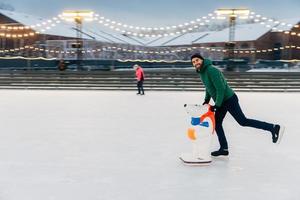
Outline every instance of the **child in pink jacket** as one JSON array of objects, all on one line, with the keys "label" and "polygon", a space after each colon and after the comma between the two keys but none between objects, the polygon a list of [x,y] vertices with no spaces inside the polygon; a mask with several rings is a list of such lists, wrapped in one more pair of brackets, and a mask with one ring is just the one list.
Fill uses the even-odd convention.
[{"label": "child in pink jacket", "polygon": [[144,72],[141,66],[140,66],[136,64],[132,67],[134,68],[136,72],[137,86],[138,91],[137,95],[142,95],[146,94],[144,92],[143,86],[144,78]]}]

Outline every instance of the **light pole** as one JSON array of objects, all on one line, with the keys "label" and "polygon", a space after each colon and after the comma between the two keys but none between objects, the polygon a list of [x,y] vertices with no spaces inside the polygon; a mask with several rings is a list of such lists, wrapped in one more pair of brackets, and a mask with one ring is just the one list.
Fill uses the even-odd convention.
[{"label": "light pole", "polygon": [[94,13],[92,11],[82,10],[67,10],[69,11],[64,11],[62,15],[61,14],[61,18],[67,21],[74,21],[76,24],[76,43],[74,46],[77,50],[77,69],[79,70],[81,69],[82,53],[83,42],[82,37],[82,27],[83,21],[92,21]]},{"label": "light pole", "polygon": [[228,58],[230,59],[234,58],[235,36],[235,30],[236,18],[238,17],[243,19],[247,19],[249,15],[250,11],[251,10],[245,9],[234,9],[220,8],[222,9],[218,9],[214,12],[217,14],[219,20],[220,19],[226,19],[227,16],[229,20],[229,40],[225,45],[225,46],[228,51]]}]

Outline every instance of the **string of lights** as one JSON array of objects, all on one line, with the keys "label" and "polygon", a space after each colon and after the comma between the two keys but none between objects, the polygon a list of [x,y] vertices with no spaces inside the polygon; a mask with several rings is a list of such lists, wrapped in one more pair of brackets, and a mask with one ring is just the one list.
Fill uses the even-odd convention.
[{"label": "string of lights", "polygon": [[[249,18],[252,18],[256,23],[260,22],[260,24],[265,26],[266,27],[271,29],[272,31],[277,32],[278,32],[293,36],[297,36],[300,37],[300,32],[292,31],[292,28],[299,28],[300,26],[297,24],[294,25],[289,23],[284,22],[277,20],[275,20],[271,18],[264,17],[261,15],[257,15],[253,12],[252,11],[252,16]],[[281,26],[287,27],[284,29],[278,28],[278,26],[283,27]],[[286,30],[287,29],[289,30]]]},{"label": "string of lights", "polygon": [[[100,24],[123,34],[141,37],[163,37],[186,33],[194,31],[202,26],[208,26],[213,20],[218,19],[227,19],[223,17],[210,13],[208,15],[180,24],[171,26],[159,27],[143,27],[131,25],[128,25],[125,23],[118,22],[105,17],[98,14],[95,14],[94,20]],[[300,34],[295,32],[286,32],[288,31],[278,29],[276,26],[280,25],[288,27],[290,29],[293,27],[299,28],[299,25],[294,25],[276,20],[271,18],[269,18],[259,15],[254,12],[250,12],[249,16],[246,17],[242,16],[238,18],[243,19],[253,19],[253,21],[257,23],[260,22],[260,24],[264,25],[268,28],[282,32],[289,33],[292,35],[296,35],[300,36]]]},{"label": "string of lights", "polygon": [[[118,51],[130,53],[148,54],[161,55],[165,55],[174,53],[187,52],[198,50],[214,52],[221,52],[225,53],[229,51],[220,47],[221,48],[212,47],[182,47],[177,49],[167,50],[155,50],[157,51],[151,50],[140,50],[128,49],[120,47],[111,46],[107,46],[105,47],[94,49],[88,49],[80,51],[84,54],[100,52],[107,51]],[[47,49],[39,48],[34,46],[26,45],[26,46],[18,48],[2,50],[0,50],[0,53],[12,53],[27,50],[37,51],[56,54],[76,54],[75,50],[64,51],[51,49]],[[262,49],[240,50],[234,50],[235,55],[236,54],[248,54],[267,53],[275,51],[277,51],[289,49],[295,49],[300,50],[300,46],[292,45],[286,45],[286,46],[275,48]]]},{"label": "string of lights", "polygon": [[[61,23],[61,22],[58,17],[53,17],[53,18],[46,20],[42,21],[42,22],[31,25],[26,26],[22,26],[14,24],[10,25],[11,24],[2,24],[0,27],[0,37],[11,38],[23,38],[35,36],[35,35],[46,32],[46,31],[51,29]],[[28,32],[23,32],[26,31]]]},{"label": "string of lights", "polygon": [[159,27],[143,27],[131,25],[127,25],[127,24],[115,21],[112,20],[99,15],[100,14],[95,14],[95,20],[100,24],[108,28],[126,35],[142,37],[162,37],[171,36],[175,35],[182,34],[193,31],[201,27],[206,26],[212,21],[210,20],[216,19],[214,15],[210,13],[206,16],[180,24],[171,26]]},{"label": "string of lights", "polygon": [[[206,26],[210,24],[212,20],[219,19],[226,19],[218,16],[214,13],[210,13],[205,16],[189,21],[179,24],[170,26],[152,27],[145,27],[130,25],[116,21],[110,19],[105,17],[98,14],[94,14],[93,20],[111,29],[121,33],[134,36],[145,37],[162,37],[175,35],[179,34],[183,34],[188,32],[192,32],[202,26]],[[42,33],[54,27],[61,22],[60,18],[63,16],[59,15],[43,21],[42,22],[27,26],[5,25],[0,25],[0,31],[13,31],[34,29],[38,30],[34,33],[37,34]],[[295,28],[299,28],[299,25],[295,25],[270,18],[269,18],[251,11],[248,18],[255,20],[254,22],[259,22],[269,28],[272,28],[273,31],[283,32],[287,34],[295,35],[300,36],[300,33],[283,30],[276,27],[277,26],[284,26],[290,29],[294,27]],[[30,35],[26,33],[20,34],[16,34],[0,32],[0,37],[12,37],[16,38],[29,37]]]},{"label": "string of lights", "polygon": [[[98,14],[93,15],[95,16],[94,20],[106,27],[126,35],[142,37],[164,37],[193,32],[201,27],[206,26],[207,26],[215,20],[220,19],[226,19],[219,16],[214,13],[210,13],[205,16],[180,24],[170,26],[158,27],[145,27],[130,25],[116,21],[110,19],[105,17]],[[247,19],[248,17],[246,18],[242,16],[238,17],[241,19]],[[253,18],[256,16],[252,15],[248,15]]]},{"label": "string of lights", "polygon": [[[94,14],[93,20],[98,22],[100,24],[123,34],[134,36],[143,37],[163,37],[170,36],[192,32],[201,27],[208,26],[213,20],[218,19],[226,19],[218,16],[214,13],[209,13],[208,15],[180,24],[170,26],[158,27],[143,27],[131,25],[124,23],[118,22],[105,17],[98,14]],[[61,23],[62,16],[58,14],[58,16],[41,22],[36,24],[27,26],[5,25],[0,25],[0,37],[14,38],[18,38],[29,37],[41,33],[43,33]],[[250,12],[249,16],[247,18],[251,19],[255,22],[264,25],[268,28],[272,29],[273,31],[284,32],[285,34],[289,34],[293,36],[299,36],[300,38],[300,33],[293,31],[289,31],[277,28],[277,26],[285,26],[290,29],[294,27],[295,28],[299,28],[299,25],[295,25],[277,20],[260,15],[254,12]],[[28,30],[33,29],[37,30],[36,32],[24,33],[11,33],[11,31],[21,31]]]},{"label": "string of lights", "polygon": [[33,60],[56,60],[56,58],[52,58],[38,57],[28,57],[18,56],[14,56],[12,57],[0,57],[0,59],[10,60],[14,59],[18,59]]},{"label": "string of lights", "polygon": [[20,34],[8,33],[0,32],[0,37],[11,38],[21,38],[32,37],[36,35],[38,33],[36,32],[32,32]]},{"label": "string of lights", "polygon": [[287,31],[286,30],[278,28],[278,26],[288,28],[286,29],[291,30],[293,28],[299,28],[300,26],[297,24],[293,24],[271,18],[263,16],[264,15],[256,14],[255,12],[251,12],[252,17],[254,20],[254,22],[260,22],[260,24],[264,25],[269,28],[272,28],[273,31],[283,32]]},{"label": "string of lights", "polygon": [[0,30],[13,31],[21,30],[36,29],[34,28],[42,30],[43,29],[50,29],[52,27],[56,26],[56,25],[61,23],[61,22],[58,17],[52,17],[51,19],[45,20],[39,23],[34,24],[26,26],[14,25],[16,24],[11,25],[7,24],[3,25],[0,26]]}]

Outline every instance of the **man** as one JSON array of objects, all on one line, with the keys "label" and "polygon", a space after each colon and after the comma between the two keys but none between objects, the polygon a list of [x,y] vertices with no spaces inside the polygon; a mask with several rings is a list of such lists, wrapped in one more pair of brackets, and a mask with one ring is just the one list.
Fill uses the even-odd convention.
[{"label": "man", "polygon": [[63,71],[66,70],[66,66],[64,61],[62,58],[59,62],[58,67],[59,71]]},{"label": "man", "polygon": [[273,143],[278,143],[282,136],[284,129],[285,128],[277,124],[273,124],[252,119],[246,118],[243,112],[240,107],[238,98],[237,96],[227,83],[221,71],[214,67],[211,61],[203,58],[200,54],[195,54],[191,56],[191,60],[192,64],[195,68],[201,79],[204,85],[206,90],[205,99],[203,105],[209,103],[211,98],[215,101],[215,105],[210,108],[215,114],[216,125],[215,130],[217,134],[220,145],[220,149],[211,153],[212,156],[229,156],[228,146],[224,131],[222,126],[223,120],[227,112],[228,111],[241,126],[246,126],[260,129],[268,131],[271,133]]},{"label": "man", "polygon": [[142,67],[136,64],[132,67],[134,68],[136,72],[137,86],[138,91],[137,95],[142,95],[146,94],[144,92],[143,86],[144,78],[144,73]]}]

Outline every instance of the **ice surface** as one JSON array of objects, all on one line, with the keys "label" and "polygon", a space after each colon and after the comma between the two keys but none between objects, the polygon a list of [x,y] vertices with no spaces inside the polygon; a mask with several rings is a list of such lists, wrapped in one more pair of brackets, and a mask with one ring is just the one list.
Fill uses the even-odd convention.
[{"label": "ice surface", "polygon": [[[187,116],[183,106],[186,103],[202,103],[204,96],[203,92],[146,92],[146,96],[136,96],[134,91],[123,92],[115,91],[108,92],[98,91],[61,91],[1,90],[0,111],[1,115],[0,146],[0,200],[7,200],[142,200],[185,200],[206,199],[229,200],[235,199],[252,200],[298,200],[300,196],[299,188],[300,178],[300,134],[299,130],[300,108],[299,103],[300,93],[238,93],[243,110],[247,116],[267,121],[283,123],[287,128],[280,145],[272,144],[270,133],[255,129],[240,127],[229,114],[225,117],[224,126],[228,138],[230,153],[230,159],[215,159],[209,167],[192,167],[184,166],[177,157],[182,153],[191,151],[192,147],[185,134],[187,126],[186,122]],[[218,148],[217,139],[214,135],[213,150]]]}]

